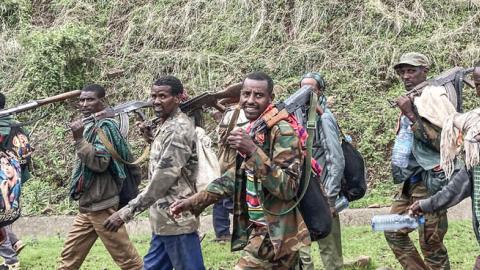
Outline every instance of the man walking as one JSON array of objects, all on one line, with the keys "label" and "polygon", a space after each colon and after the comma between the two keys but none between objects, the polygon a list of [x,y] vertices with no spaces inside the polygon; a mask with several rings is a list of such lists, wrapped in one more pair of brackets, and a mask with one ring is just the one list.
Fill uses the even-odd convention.
[{"label": "man walking", "polygon": [[[414,98],[407,96],[402,96],[396,102],[402,113],[399,123],[408,123],[407,128],[413,132],[413,143],[411,149],[411,153],[407,158],[407,167],[392,163],[392,171],[395,184],[403,183],[395,198],[391,208],[391,214],[407,214],[408,208],[415,201],[426,198],[436,193],[446,182],[445,174],[440,167],[440,155],[439,151],[440,134],[443,123],[447,117],[455,112],[455,108],[448,98],[444,87],[426,86],[420,96]],[[409,231],[403,230],[396,232],[385,232],[386,239],[395,256],[404,269],[450,269],[450,265],[447,250],[443,243],[443,239],[448,229],[446,211],[442,210],[425,215],[425,225],[423,230],[419,230],[419,241],[424,260],[420,255],[408,235]],[[425,55],[413,52],[401,56],[399,62],[393,67],[403,82],[406,90],[411,90],[426,80],[429,69],[429,60]]]},{"label": "man walking", "polygon": [[188,197],[194,194],[196,190],[196,177],[198,169],[198,163],[196,151],[196,137],[194,124],[192,120],[179,109],[180,98],[184,93],[184,89],[180,80],[173,76],[166,76],[158,79],[151,89],[150,95],[156,115],[160,119],[159,126],[154,130],[153,139],[150,150],[149,175],[150,182],[144,190],[124,207],[110,217],[104,224],[106,229],[115,231],[126,222],[132,220],[135,215],[149,208],[150,222],[153,232],[149,250],[144,259],[144,270],[157,269],[197,270],[205,269],[202,256],[199,237],[197,231],[199,224],[198,218],[191,214],[186,213],[179,219],[173,218],[169,212],[169,205],[176,200]]},{"label": "man walking", "polygon": [[299,139],[294,128],[289,124],[288,119],[280,120],[264,133],[258,132],[253,140],[248,134],[254,122],[273,108],[273,80],[263,72],[255,72],[247,75],[243,82],[240,98],[240,105],[250,123],[246,131],[239,128],[232,131],[225,142],[237,152],[235,165],[226,171],[223,176],[210,183],[206,189],[187,199],[181,200],[172,205],[171,210],[174,215],[190,210],[196,215],[203,211],[206,207],[224,198],[234,196],[234,223],[231,243],[232,251],[245,250],[244,256],[240,258],[235,269],[290,269],[298,263],[298,249],[310,243],[309,232],[299,211],[295,208],[280,215],[272,214],[284,211],[294,205],[299,184],[302,156]]},{"label": "man walking", "polygon": [[[335,118],[333,114],[327,106],[327,99],[324,94],[325,88],[325,81],[319,73],[311,72],[302,76],[300,83],[300,87],[307,86],[312,87],[319,97],[319,102],[317,108],[303,108],[302,113],[303,125],[306,126],[308,111],[310,109],[317,110],[316,119],[316,129],[314,135],[312,154],[314,158],[323,169],[320,178],[327,196],[332,215],[332,228],[330,234],[326,237],[317,241],[319,246],[321,258],[325,269],[330,270],[338,270],[342,268],[343,264],[340,224],[339,216],[335,209],[335,203],[340,191],[345,162],[340,142],[340,132]],[[313,263],[311,260],[309,247],[301,250],[300,254],[303,268],[313,270]]]},{"label": "man walking", "polygon": [[[125,270],[142,269],[142,261],[135,248],[129,238],[125,226],[121,226],[117,232],[107,231],[103,226],[104,221],[115,211],[119,203],[119,194],[123,181],[126,177],[126,168],[124,164],[114,160],[101,141],[98,135],[99,129],[104,132],[117,151],[124,160],[131,160],[131,155],[127,144],[120,132],[117,123],[112,119],[107,118],[99,120],[91,121],[85,124],[80,119],[69,124],[74,139],[77,160],[72,176],[71,197],[79,202],[79,212],[76,216],[61,253],[61,259],[59,269],[64,270],[79,269],[94,243],[99,237],[110,254],[119,267]],[[79,99],[80,110],[84,118],[88,117],[105,109],[104,99],[105,95],[105,90],[101,85],[93,84],[83,87]]]}]

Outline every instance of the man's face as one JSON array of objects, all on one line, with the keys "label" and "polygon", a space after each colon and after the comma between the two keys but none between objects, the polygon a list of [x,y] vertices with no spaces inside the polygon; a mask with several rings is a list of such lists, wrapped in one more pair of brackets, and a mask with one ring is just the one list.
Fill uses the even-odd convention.
[{"label": "man's face", "polygon": [[474,71],[473,72],[473,79],[476,91],[477,97],[480,97],[480,67],[475,67]]},{"label": "man's face", "polygon": [[408,91],[412,89],[419,84],[425,81],[427,77],[428,69],[428,68],[420,66],[418,67],[410,65],[405,64],[400,66],[395,69],[395,70],[397,74],[403,82],[406,90]]},{"label": "man's face", "polygon": [[168,117],[179,105],[180,102],[178,97],[172,95],[171,86],[164,85],[160,86],[154,85],[151,89],[150,97],[153,103],[154,110],[157,117],[164,119]]},{"label": "man's face", "polygon": [[96,92],[90,91],[82,91],[79,98],[79,102],[80,110],[84,117],[87,117],[93,114],[103,110],[105,106],[102,99],[97,97],[97,96]]},{"label": "man's face", "polygon": [[305,78],[300,82],[301,87],[305,86],[309,86],[313,88],[314,92],[319,96],[323,95],[323,89],[320,89],[316,80],[312,78]]},{"label": "man's face", "polygon": [[272,101],[273,97],[268,91],[268,82],[266,81],[253,80],[247,78],[244,82],[243,87],[240,94],[240,99],[239,103],[242,109],[244,110],[246,118],[251,121],[256,120],[265,110]]}]

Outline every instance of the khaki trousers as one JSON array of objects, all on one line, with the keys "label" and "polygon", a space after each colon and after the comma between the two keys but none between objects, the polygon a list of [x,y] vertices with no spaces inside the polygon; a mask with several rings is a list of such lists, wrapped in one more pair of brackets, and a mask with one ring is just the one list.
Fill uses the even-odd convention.
[{"label": "khaki trousers", "polygon": [[104,210],[86,213],[80,213],[76,216],[72,227],[68,235],[61,253],[60,270],[68,270],[79,269],[94,243],[99,237],[110,254],[116,263],[122,269],[127,270],[140,270],[143,266],[142,260],[137,251],[130,240],[124,224],[117,232],[112,232],[108,231],[104,228],[103,223],[109,216],[115,212],[115,208],[110,208]]}]

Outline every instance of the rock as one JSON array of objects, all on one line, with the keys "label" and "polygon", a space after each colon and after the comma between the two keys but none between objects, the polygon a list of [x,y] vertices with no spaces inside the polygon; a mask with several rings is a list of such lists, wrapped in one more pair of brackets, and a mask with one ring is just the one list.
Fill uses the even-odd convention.
[{"label": "rock", "polygon": [[369,208],[379,208],[382,206],[379,204],[372,204],[367,207]]}]

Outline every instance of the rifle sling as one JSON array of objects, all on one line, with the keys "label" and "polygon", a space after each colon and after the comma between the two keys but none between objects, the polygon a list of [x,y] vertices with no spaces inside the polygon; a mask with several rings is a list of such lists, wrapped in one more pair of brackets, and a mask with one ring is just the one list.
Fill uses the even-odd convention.
[{"label": "rifle sling", "polygon": [[122,158],[115,149],[113,145],[109,140],[105,133],[102,129],[98,129],[97,132],[98,135],[100,140],[105,147],[107,151],[111,154],[112,158],[125,164],[134,165],[136,165],[142,162],[148,157],[149,151],[149,146],[147,145],[144,150],[141,156],[136,160],[132,162],[127,161]]},{"label": "rifle sling", "polygon": [[[260,202],[263,210],[271,215],[278,216],[282,216],[287,214],[296,208],[300,203],[307,191],[310,181],[312,168],[311,165],[313,141],[315,126],[316,120],[315,122],[316,112],[315,107],[317,103],[318,99],[317,95],[312,92],[310,99],[310,108],[308,112],[307,126],[307,130],[308,136],[306,144],[306,156],[304,161],[305,163],[305,175],[303,188],[301,194],[297,198],[296,202],[289,208],[281,212],[274,212],[267,209],[264,204],[265,199],[263,195],[263,192],[259,192],[258,187],[258,181],[256,177],[254,177],[254,182],[255,190],[258,196],[260,196]],[[270,146],[273,147],[273,145]]]}]

